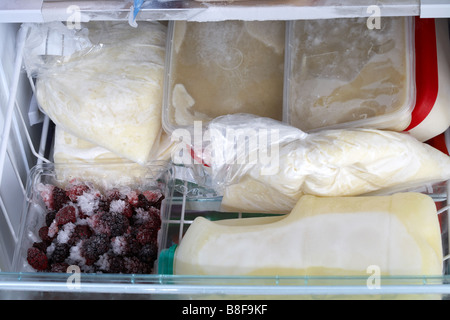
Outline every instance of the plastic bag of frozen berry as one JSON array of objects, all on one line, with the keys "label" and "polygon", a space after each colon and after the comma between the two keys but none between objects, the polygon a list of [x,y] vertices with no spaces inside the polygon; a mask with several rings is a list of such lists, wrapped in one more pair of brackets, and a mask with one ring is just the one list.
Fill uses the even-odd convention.
[{"label": "plastic bag of frozen berry", "polygon": [[77,266],[82,273],[94,273],[153,274],[153,268],[160,249],[159,244],[161,237],[161,216],[166,207],[171,190],[171,166],[165,162],[155,162],[148,165],[136,167],[136,163],[124,164],[106,163],[93,165],[69,164],[62,165],[50,163],[37,165],[31,169],[27,183],[27,195],[21,218],[21,228],[13,262],[16,272],[66,272],[69,267]]}]

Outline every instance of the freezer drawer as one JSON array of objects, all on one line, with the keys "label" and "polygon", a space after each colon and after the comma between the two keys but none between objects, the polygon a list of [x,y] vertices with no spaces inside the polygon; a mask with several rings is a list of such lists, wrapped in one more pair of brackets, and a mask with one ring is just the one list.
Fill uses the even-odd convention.
[{"label": "freezer drawer", "polygon": [[[246,298],[312,299],[323,298],[450,298],[450,271],[448,267],[448,184],[424,185],[419,191],[430,195],[438,206],[445,260],[444,276],[406,276],[373,278],[371,273],[363,277],[263,276],[246,277],[232,276],[192,276],[160,274],[95,274],[24,272],[14,271],[12,263],[15,248],[20,243],[20,218],[27,194],[26,189],[27,177],[32,167],[36,164],[51,162],[54,127],[49,119],[38,112],[30,111],[36,102],[32,98],[33,79],[28,79],[22,65],[23,34],[18,33],[18,25],[9,24],[0,26],[8,42],[2,58],[1,80],[2,132],[0,158],[0,299],[27,299],[77,298],[81,297],[100,298],[146,299],[205,298],[215,299]],[[238,213],[218,213],[219,200],[215,198],[191,199],[181,192],[167,199],[170,216],[164,216],[163,224],[164,240],[159,244],[164,248],[169,248],[173,242],[179,242],[185,231],[196,216],[203,215],[210,219],[237,218],[245,219],[247,215]],[[186,182],[174,181],[181,186]]]}]

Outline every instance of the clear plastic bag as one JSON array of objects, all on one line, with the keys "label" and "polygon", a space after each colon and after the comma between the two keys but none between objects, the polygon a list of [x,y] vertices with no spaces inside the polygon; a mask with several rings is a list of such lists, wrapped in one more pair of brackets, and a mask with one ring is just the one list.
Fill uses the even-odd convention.
[{"label": "clear plastic bag", "polygon": [[80,138],[105,148],[122,157],[144,165],[149,159],[154,143],[158,140],[162,130],[161,121],[162,96],[165,56],[166,26],[157,22],[145,22],[134,28],[125,22],[109,22],[92,22],[84,25],[80,30],[70,29],[61,23],[23,25],[29,29],[25,47],[24,61],[29,75],[36,78],[36,95],[40,108],[62,129]]},{"label": "clear plastic bag", "polygon": [[[371,129],[346,129],[326,130],[308,134],[278,121],[248,115],[238,114],[216,118],[203,129],[201,143],[196,139],[191,145],[191,150],[182,150],[192,157],[172,158],[174,162],[178,160],[190,161],[195,166],[201,163],[211,177],[211,185],[219,194],[223,195],[222,208],[227,211],[288,213],[302,195],[307,194],[319,196],[353,196],[376,192],[395,190],[420,186],[426,183],[450,179],[450,158],[446,155],[430,146],[420,142],[409,134]],[[186,149],[186,141],[179,142],[179,149]],[[194,138],[200,136],[198,127]]]}]

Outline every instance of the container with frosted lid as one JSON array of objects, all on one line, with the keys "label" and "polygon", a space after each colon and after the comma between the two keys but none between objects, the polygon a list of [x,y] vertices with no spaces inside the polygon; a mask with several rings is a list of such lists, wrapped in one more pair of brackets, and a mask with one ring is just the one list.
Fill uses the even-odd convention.
[{"label": "container with frosted lid", "polygon": [[165,86],[163,104],[163,127],[170,134],[175,128],[192,125],[195,120],[208,121],[218,116],[236,113],[248,113],[280,120],[282,116],[284,69],[285,21],[236,21],[210,22],[194,22],[176,21],[169,24]]},{"label": "container with frosted lid", "polygon": [[413,19],[406,17],[382,17],[380,29],[370,29],[367,25],[367,18],[355,18],[291,21],[288,28],[288,48],[286,64],[285,80],[284,121],[305,131],[328,128],[364,127],[402,131],[409,125],[415,101]]}]

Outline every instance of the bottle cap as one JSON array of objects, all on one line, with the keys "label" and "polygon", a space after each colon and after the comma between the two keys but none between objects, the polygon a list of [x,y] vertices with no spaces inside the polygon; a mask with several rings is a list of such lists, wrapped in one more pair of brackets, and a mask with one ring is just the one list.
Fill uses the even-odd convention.
[{"label": "bottle cap", "polygon": [[161,274],[167,274],[172,275],[173,273],[174,258],[177,245],[174,245],[170,247],[170,248],[162,250],[160,253],[158,261],[158,273]]}]

